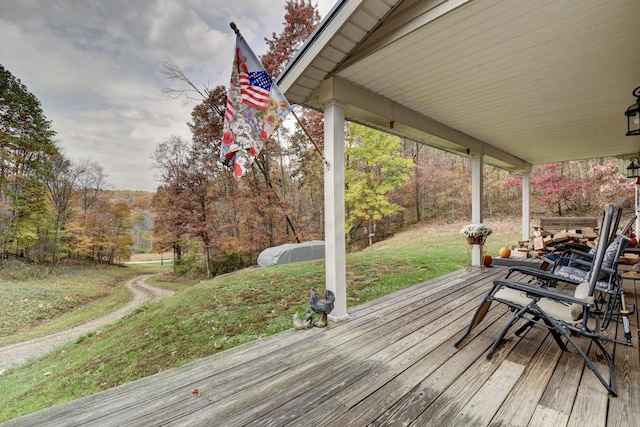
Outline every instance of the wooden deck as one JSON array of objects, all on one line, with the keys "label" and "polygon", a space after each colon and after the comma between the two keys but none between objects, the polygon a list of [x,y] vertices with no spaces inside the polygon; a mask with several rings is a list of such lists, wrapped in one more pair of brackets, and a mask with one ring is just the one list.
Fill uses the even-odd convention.
[{"label": "wooden deck", "polygon": [[[415,286],[350,310],[350,320],[327,328],[285,332],[205,358],[182,367],[7,422],[2,426],[71,426],[84,425],[115,426],[196,425],[219,426],[368,426],[410,425],[415,426],[632,426],[640,420],[640,376],[637,314],[632,318],[633,347],[608,344],[615,358],[619,397],[611,398],[579,356],[559,349],[546,330],[534,327],[521,338],[511,335],[490,361],[484,355],[506,319],[504,307],[495,304],[481,325],[459,350],[452,345],[467,326],[473,312],[494,278],[505,277],[506,266],[485,269],[462,270]],[[635,280],[626,282],[627,299],[635,302],[637,294]],[[594,361],[600,360],[599,354],[592,353]]]}]

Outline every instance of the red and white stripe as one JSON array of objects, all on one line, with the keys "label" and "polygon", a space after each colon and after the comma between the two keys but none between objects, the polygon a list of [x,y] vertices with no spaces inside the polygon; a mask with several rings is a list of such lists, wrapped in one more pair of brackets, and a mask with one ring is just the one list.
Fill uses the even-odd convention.
[{"label": "red and white stripe", "polygon": [[250,84],[250,79],[248,73],[244,72],[239,72],[239,82],[240,84],[242,101],[260,110],[266,110],[270,103],[270,92],[264,89]]},{"label": "red and white stripe", "polygon": [[225,112],[225,121],[229,123],[232,121],[236,113],[235,107],[234,107],[233,103],[229,97],[227,97],[227,100]]}]

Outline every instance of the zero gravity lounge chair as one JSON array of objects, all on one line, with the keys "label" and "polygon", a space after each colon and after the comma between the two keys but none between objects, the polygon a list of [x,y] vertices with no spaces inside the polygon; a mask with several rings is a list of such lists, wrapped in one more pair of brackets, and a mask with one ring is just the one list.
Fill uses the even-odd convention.
[{"label": "zero gravity lounge chair", "polygon": [[[600,324],[602,313],[595,309],[594,294],[607,245],[599,245],[594,259],[594,263],[589,281],[579,284],[572,295],[568,295],[555,288],[546,288],[527,283],[504,279],[495,280],[491,289],[477,309],[466,332],[455,344],[456,348],[483,319],[493,302],[504,304],[514,313],[494,342],[486,357],[490,359],[502,342],[509,329],[522,319],[526,324],[515,333],[521,332],[530,326],[540,326],[548,328],[559,347],[564,351],[571,345],[583,359],[586,365],[595,375],[612,396],[617,396],[617,387],[615,379],[613,359],[601,342],[603,332]],[[602,353],[607,361],[610,373],[610,382],[606,381],[575,339],[580,337],[590,339]],[[613,214],[613,205],[606,205],[601,233],[606,236],[610,230]]]},{"label": "zero gravity lounge chair", "polygon": [[[606,248],[602,264],[597,275],[594,295],[596,306],[603,314],[601,328],[606,329],[612,319],[628,316],[635,311],[635,305],[625,302],[624,290],[622,283],[622,278],[618,270],[618,262],[624,251],[628,247],[630,239],[620,233]],[[594,265],[594,257],[579,251],[567,251],[561,257],[557,259],[554,267],[548,271],[523,267],[511,267],[505,279],[509,279],[515,273],[520,273],[532,277],[527,283],[533,283],[545,287],[555,287],[559,282],[574,286],[589,281]],[[627,345],[631,345],[631,332],[625,328]]]}]

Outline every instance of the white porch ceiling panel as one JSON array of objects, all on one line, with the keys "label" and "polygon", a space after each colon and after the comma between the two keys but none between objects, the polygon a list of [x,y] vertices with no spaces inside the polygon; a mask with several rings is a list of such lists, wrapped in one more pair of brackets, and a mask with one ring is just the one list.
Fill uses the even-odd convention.
[{"label": "white porch ceiling panel", "polygon": [[640,152],[640,137],[626,137],[625,109],[634,102],[631,92],[640,82],[640,3],[636,0],[421,0],[348,0],[339,2],[279,79],[280,86],[292,102],[321,110],[325,101],[334,98],[345,104],[345,118],[460,154],[484,153],[486,162],[508,169],[525,171],[535,164],[586,158],[629,155]]}]

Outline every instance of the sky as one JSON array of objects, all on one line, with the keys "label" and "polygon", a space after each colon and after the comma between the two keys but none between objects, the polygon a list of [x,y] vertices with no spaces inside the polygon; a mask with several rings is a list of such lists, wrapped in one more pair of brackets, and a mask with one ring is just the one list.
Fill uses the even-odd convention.
[{"label": "sky", "polygon": [[[52,122],[56,143],[72,161],[93,160],[104,169],[110,189],[155,191],[159,184],[154,178],[151,157],[156,146],[174,135],[191,141],[188,124],[193,106],[182,99],[171,99],[162,89],[177,87],[160,73],[163,62],[175,62],[198,88],[227,85],[231,74],[235,35],[228,24],[233,20],[258,57],[266,52],[265,37],[271,38],[273,33],[280,34],[283,28],[285,0],[0,0],[0,63],[26,86],[41,103],[44,115]],[[336,0],[312,0],[324,18]]]}]

